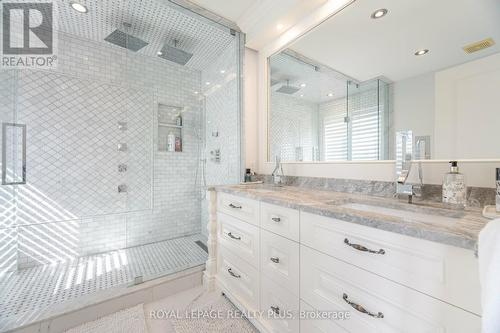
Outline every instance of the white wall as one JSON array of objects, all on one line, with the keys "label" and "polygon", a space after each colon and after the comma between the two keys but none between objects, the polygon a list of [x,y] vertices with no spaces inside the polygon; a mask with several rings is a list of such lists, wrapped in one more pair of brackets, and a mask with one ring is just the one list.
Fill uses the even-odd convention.
[{"label": "white wall", "polygon": [[500,96],[499,92],[500,82],[500,53],[436,73],[436,107],[435,128],[436,156],[442,156],[448,158],[464,157],[471,158],[500,158]]},{"label": "white wall", "polygon": [[[268,138],[267,131],[267,108],[268,94],[267,83],[268,67],[267,58],[285,47],[290,43],[339,11],[344,5],[335,0],[331,0],[314,11],[285,32],[272,42],[259,50],[258,71],[258,160],[259,166],[257,171],[264,174],[272,173],[273,164],[268,162],[267,145]],[[377,161],[373,162],[341,162],[325,163],[321,162],[307,163],[287,163],[284,167],[284,173],[290,175],[358,179],[367,179],[391,181],[395,179],[394,161]],[[462,170],[467,176],[468,184],[472,186],[479,186],[494,187],[494,172],[496,167],[500,166],[500,160],[470,160],[461,162]],[[440,184],[443,175],[448,168],[448,161],[429,161],[424,164],[424,181],[427,183]]]}]

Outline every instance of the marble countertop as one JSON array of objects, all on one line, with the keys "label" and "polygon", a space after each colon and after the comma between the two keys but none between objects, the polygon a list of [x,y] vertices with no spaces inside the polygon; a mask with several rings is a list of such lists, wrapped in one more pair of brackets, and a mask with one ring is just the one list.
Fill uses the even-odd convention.
[{"label": "marble countertop", "polygon": [[[468,208],[464,210],[456,210],[447,208],[440,203],[420,201],[412,204],[400,199],[385,198],[363,195],[312,189],[290,186],[279,187],[266,184],[260,185],[245,185],[217,186],[209,189],[212,190],[238,195],[265,202],[337,219],[400,234],[472,250],[476,247],[479,232],[489,220],[483,217],[479,208]],[[357,204],[366,207],[375,206],[374,210],[381,208],[382,212],[377,212],[355,209]],[[398,217],[393,214],[394,210],[408,212]],[[384,208],[390,213],[384,212]]]}]

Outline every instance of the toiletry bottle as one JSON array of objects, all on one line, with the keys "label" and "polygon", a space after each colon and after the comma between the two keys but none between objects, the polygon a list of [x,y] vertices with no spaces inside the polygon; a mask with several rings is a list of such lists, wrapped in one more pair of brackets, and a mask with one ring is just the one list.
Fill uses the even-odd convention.
[{"label": "toiletry bottle", "polygon": [[466,203],[466,191],[467,189],[465,181],[465,176],[459,172],[457,160],[450,162],[450,172],[446,173],[443,180],[442,193],[442,199],[443,203],[450,204],[459,208],[465,207]]},{"label": "toiletry bottle", "polygon": [[499,212],[500,212],[500,168],[496,168],[496,211]]},{"label": "toiletry bottle", "polygon": [[167,137],[167,150],[168,152],[172,152],[175,151],[175,136],[173,132],[170,132]]},{"label": "toiletry bottle", "polygon": [[177,152],[181,152],[182,150],[182,142],[181,137],[176,137],[175,140],[175,151]]},{"label": "toiletry bottle", "polygon": [[245,176],[244,180],[245,178],[245,182],[251,182],[252,180],[252,176],[251,169],[247,168],[246,171]]}]

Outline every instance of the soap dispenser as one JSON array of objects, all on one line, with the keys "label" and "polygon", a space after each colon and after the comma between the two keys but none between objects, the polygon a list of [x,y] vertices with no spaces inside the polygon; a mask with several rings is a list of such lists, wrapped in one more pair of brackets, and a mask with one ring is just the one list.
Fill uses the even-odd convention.
[{"label": "soap dispenser", "polygon": [[466,204],[466,193],[467,189],[465,180],[465,176],[459,172],[458,163],[457,161],[450,161],[450,172],[446,173],[443,179],[442,194],[442,199],[443,203],[450,204],[457,207],[463,208]]}]

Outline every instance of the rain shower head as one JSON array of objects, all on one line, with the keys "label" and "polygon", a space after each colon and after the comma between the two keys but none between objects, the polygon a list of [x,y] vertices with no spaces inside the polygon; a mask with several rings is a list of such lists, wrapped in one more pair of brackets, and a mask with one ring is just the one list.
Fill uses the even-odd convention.
[{"label": "rain shower head", "polygon": [[293,94],[300,90],[300,88],[298,87],[293,86],[289,85],[289,81],[288,79],[286,85],[282,85],[278,90],[277,88],[276,92],[292,95],[290,94]]},{"label": "rain shower head", "polygon": [[118,29],[114,31],[104,39],[106,41],[129,50],[136,52],[146,46],[148,43],[138,38],[128,34]]},{"label": "rain shower head", "polygon": [[174,46],[166,45],[164,45],[160,52],[159,51],[158,56],[169,61],[171,61],[183,66],[192,58],[193,54],[182,50],[178,48],[177,47],[177,40],[174,40]]}]

